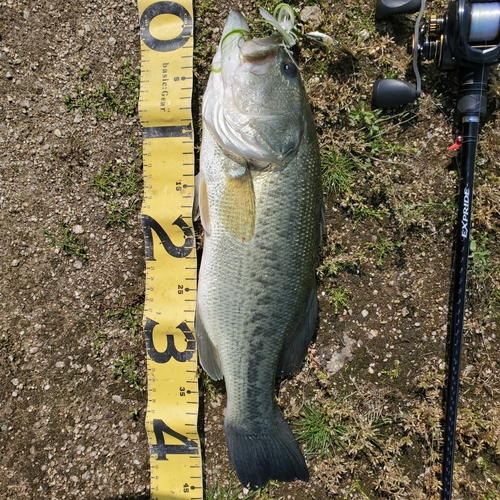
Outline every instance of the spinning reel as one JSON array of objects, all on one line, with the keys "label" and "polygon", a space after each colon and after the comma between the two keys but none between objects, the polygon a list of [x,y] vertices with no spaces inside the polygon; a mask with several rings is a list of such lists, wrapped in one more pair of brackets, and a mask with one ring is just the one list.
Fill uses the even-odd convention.
[{"label": "spinning reel", "polygon": [[418,66],[418,58],[435,61],[437,67],[445,70],[457,68],[482,69],[488,71],[491,65],[500,62],[500,2],[467,0],[450,0],[447,13],[441,17],[432,14],[428,20],[422,21],[425,7],[425,0],[377,0],[376,7],[376,19],[384,19],[395,14],[404,14],[420,12],[416,22],[412,44],[408,49],[413,56],[413,66],[416,78],[416,85],[402,80],[392,79],[381,79],[374,82],[372,103],[374,107],[383,108],[395,107],[411,103],[419,98],[421,91],[421,81]]},{"label": "spinning reel", "polygon": [[418,68],[418,58],[435,61],[436,67],[446,70],[458,68],[460,86],[457,107],[457,123],[460,122],[460,133],[451,149],[461,148],[461,168],[453,284],[451,301],[453,309],[451,319],[449,340],[447,394],[442,481],[442,500],[451,500],[459,384],[461,349],[464,321],[467,269],[470,241],[472,200],[475,157],[481,117],[486,113],[487,83],[490,67],[500,62],[500,2],[485,0],[451,0],[444,17],[430,16],[430,20],[422,22],[426,0],[376,0],[376,18],[383,19],[394,14],[419,12],[409,53],[413,55],[413,66],[416,78],[416,84],[396,79],[380,79],[373,84],[372,107],[387,108],[401,106],[417,100],[421,92],[421,80]]}]

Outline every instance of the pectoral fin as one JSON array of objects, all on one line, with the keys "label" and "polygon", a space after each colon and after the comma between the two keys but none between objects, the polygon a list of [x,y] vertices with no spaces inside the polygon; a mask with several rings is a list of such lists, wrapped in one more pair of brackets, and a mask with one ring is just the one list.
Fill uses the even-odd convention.
[{"label": "pectoral fin", "polygon": [[222,195],[221,204],[222,223],[232,237],[239,241],[248,241],[253,237],[255,229],[255,195],[252,177],[248,168],[246,168],[243,174],[238,176],[233,176],[226,173],[226,184]]},{"label": "pectoral fin", "polygon": [[195,177],[195,198],[194,202],[193,217],[195,221],[200,218],[204,229],[206,233],[210,234],[211,230],[210,216],[209,211],[208,202],[208,198],[206,182],[202,173],[200,171]]}]

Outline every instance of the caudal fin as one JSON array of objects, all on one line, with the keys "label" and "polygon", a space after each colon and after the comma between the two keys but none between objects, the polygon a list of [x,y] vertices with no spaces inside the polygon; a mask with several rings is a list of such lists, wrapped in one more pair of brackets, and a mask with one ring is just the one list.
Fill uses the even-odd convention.
[{"label": "caudal fin", "polygon": [[238,477],[243,485],[257,488],[265,486],[270,479],[275,479],[281,481],[291,481],[298,479],[306,481],[310,478],[304,458],[296,441],[289,427],[278,408],[276,408],[274,421],[276,422],[275,428],[265,434],[250,433],[244,429],[232,424],[226,419],[225,432],[229,455]]}]

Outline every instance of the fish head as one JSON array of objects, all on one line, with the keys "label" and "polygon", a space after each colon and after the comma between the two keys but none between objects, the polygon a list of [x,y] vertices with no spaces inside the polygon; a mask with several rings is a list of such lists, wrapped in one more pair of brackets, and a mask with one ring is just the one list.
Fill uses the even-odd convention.
[{"label": "fish head", "polygon": [[244,17],[240,13],[232,12],[227,20],[218,49],[213,61],[212,70],[203,100],[203,121],[222,149],[248,160],[261,168],[271,164],[281,164],[297,151],[305,134],[306,122],[303,114],[309,111],[305,93],[294,58],[278,36],[263,38],[250,38],[249,29]]}]

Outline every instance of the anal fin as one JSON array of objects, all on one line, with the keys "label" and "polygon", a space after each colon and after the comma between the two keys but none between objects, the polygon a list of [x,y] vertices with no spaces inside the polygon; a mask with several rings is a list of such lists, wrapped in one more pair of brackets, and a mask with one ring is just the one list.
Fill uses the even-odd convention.
[{"label": "anal fin", "polygon": [[304,308],[302,315],[297,322],[295,330],[291,334],[286,340],[281,352],[278,364],[276,375],[278,379],[282,379],[299,370],[303,361],[308,348],[315,331],[318,312],[318,303],[316,291],[316,285],[314,285],[311,291],[306,308]]},{"label": "anal fin", "polygon": [[223,376],[220,360],[219,353],[207,334],[204,326],[197,313],[196,315],[194,324],[197,343],[199,360],[202,367],[213,380],[221,380]]}]

